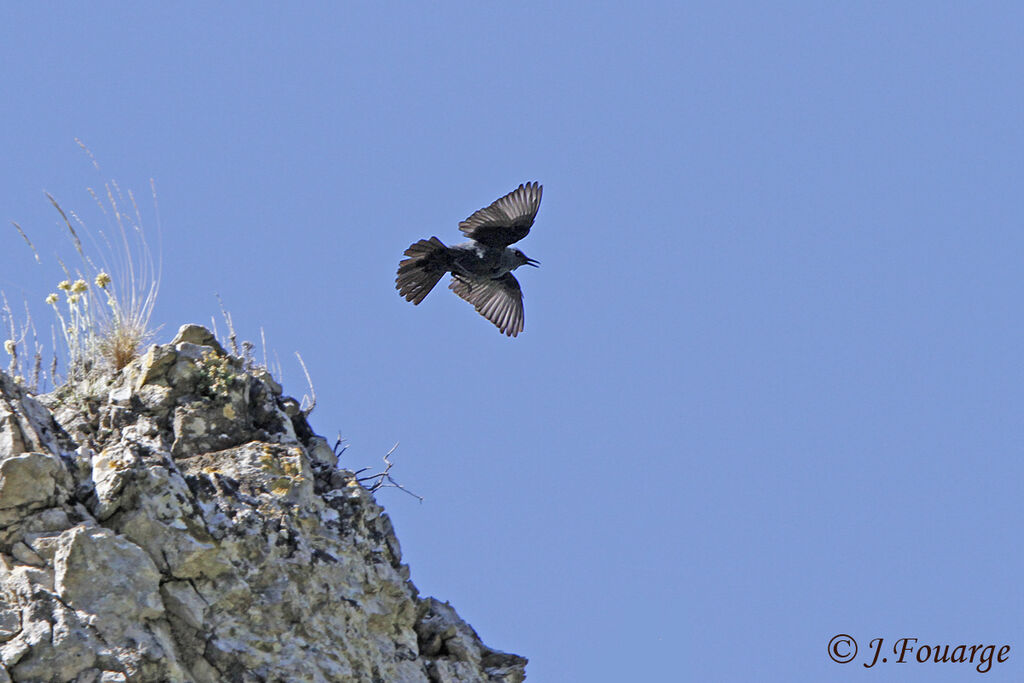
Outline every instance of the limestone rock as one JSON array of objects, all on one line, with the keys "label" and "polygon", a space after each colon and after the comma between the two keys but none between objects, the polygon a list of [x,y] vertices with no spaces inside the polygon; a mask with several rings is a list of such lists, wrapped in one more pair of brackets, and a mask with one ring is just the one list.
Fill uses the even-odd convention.
[{"label": "limestone rock", "polygon": [[178,344],[187,343],[199,346],[211,347],[219,355],[226,355],[226,352],[222,346],[216,339],[214,334],[209,330],[201,325],[193,324],[187,324],[180,327],[176,335],[172,341],[170,346],[177,346]]},{"label": "limestone rock", "polygon": [[58,479],[63,479],[64,471],[59,459],[52,455],[41,453],[24,453],[19,455],[10,456],[0,461],[0,510],[21,507],[28,509],[43,507],[53,503],[58,487]]},{"label": "limestone rock", "polygon": [[523,681],[526,659],[488,648],[448,603],[418,596],[388,517],[350,471],[341,469],[327,441],[313,433],[298,406],[264,370],[250,370],[242,359],[230,357],[205,327],[185,325],[169,345],[155,346],[115,375],[92,374],[47,396],[33,397],[0,372],[0,681],[75,681],[81,683],[128,681],[375,681],[418,682]]}]

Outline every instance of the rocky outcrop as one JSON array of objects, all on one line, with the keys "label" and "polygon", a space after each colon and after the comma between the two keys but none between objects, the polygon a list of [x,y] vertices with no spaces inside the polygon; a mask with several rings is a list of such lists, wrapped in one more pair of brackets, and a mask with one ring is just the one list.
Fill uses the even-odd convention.
[{"label": "rocky outcrop", "polygon": [[171,344],[151,347],[145,355],[115,375],[95,374],[49,395],[34,397],[0,372],[0,681],[439,681],[522,681],[527,660],[488,648],[447,603],[417,596],[388,517],[350,472],[340,468],[329,444],[311,431],[297,401],[285,396],[268,373],[244,368],[243,360],[227,355],[207,329],[185,325]]}]

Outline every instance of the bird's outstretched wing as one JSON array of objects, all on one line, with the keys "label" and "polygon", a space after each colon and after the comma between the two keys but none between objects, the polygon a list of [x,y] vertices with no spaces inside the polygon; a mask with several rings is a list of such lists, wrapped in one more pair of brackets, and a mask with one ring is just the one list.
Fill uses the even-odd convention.
[{"label": "bird's outstretched wing", "polygon": [[515,190],[497,200],[487,207],[477,211],[459,224],[460,230],[469,238],[490,247],[503,248],[522,239],[528,234],[540,205],[543,188],[536,182],[521,185]]},{"label": "bird's outstretched wing", "polygon": [[521,288],[517,280],[510,272],[500,278],[476,280],[455,275],[448,287],[459,296],[473,305],[478,312],[498,327],[499,331],[514,338],[524,328],[524,313]]}]

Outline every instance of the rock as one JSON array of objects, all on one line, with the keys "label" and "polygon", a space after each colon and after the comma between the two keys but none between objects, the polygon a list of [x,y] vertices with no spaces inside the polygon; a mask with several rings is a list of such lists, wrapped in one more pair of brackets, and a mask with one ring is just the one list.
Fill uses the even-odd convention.
[{"label": "rock", "polygon": [[11,548],[11,553],[15,559],[23,564],[35,566],[45,566],[46,562],[22,541],[16,541]]},{"label": "rock", "polygon": [[27,452],[44,452],[56,454],[69,445],[68,439],[56,422],[48,409],[24,390],[21,386],[4,373],[0,371],[0,395],[4,400],[0,401],[0,458],[16,455]]},{"label": "rock", "polygon": [[309,441],[308,448],[311,461],[316,464],[323,466],[332,468],[337,465],[338,458],[334,451],[328,444],[327,440],[322,437],[314,436]]},{"label": "rock", "polygon": [[180,327],[170,346],[177,346],[180,344],[190,344],[212,348],[219,355],[227,355],[223,347],[216,339],[212,332],[200,325],[194,324],[187,324]]},{"label": "rock", "polygon": [[197,630],[203,629],[204,615],[207,605],[188,581],[171,581],[161,585],[161,593],[163,597],[165,607],[172,616],[178,618],[186,625]]},{"label": "rock", "polygon": [[167,372],[177,359],[177,354],[173,347],[151,346],[141,361],[141,366],[138,371],[138,376],[135,386],[136,393],[144,386],[148,384],[162,382]]},{"label": "rock", "polygon": [[488,677],[484,680],[517,683],[523,679],[527,660],[523,657],[494,650],[483,645],[475,631],[461,619],[450,605],[430,598],[420,601],[420,614],[416,626],[420,653],[437,658],[433,671],[437,680],[465,681],[466,672],[484,671]]},{"label": "rock", "polygon": [[55,572],[55,590],[64,602],[76,610],[112,620],[126,619],[140,621],[161,616],[164,610],[159,593],[160,575],[151,557],[138,546],[108,529],[79,525],[61,534],[54,562]]},{"label": "rock", "polygon": [[130,385],[123,385],[110,391],[108,397],[109,402],[114,405],[127,406],[134,392],[133,392]]},{"label": "rock", "polygon": [[255,377],[266,385],[274,396],[281,396],[283,392],[283,387],[271,376],[270,372],[265,369],[260,368],[253,372],[253,376]]},{"label": "rock", "polygon": [[24,453],[0,460],[0,509],[19,507],[38,508],[52,502],[57,490],[57,479],[63,472],[63,465],[52,455],[40,453]]},{"label": "rock", "polygon": [[279,681],[523,681],[526,659],[488,648],[449,604],[418,596],[388,517],[350,471],[338,468],[337,456],[324,438],[313,434],[297,401],[286,396],[265,370],[248,371],[201,326],[183,326],[171,344],[153,347],[116,375],[90,375],[37,400],[0,372],[0,675],[2,681],[153,682]]}]

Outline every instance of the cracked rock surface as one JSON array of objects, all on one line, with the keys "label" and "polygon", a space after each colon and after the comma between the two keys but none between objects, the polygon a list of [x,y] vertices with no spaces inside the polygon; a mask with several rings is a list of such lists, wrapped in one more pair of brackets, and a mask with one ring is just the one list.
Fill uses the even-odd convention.
[{"label": "cracked rock surface", "polygon": [[417,595],[388,517],[350,471],[337,468],[337,458],[324,439],[313,434],[297,405],[266,372],[245,370],[240,359],[229,356],[206,328],[187,324],[169,345],[156,346],[116,375],[96,374],[45,396],[32,396],[0,371],[0,682],[231,681],[519,682],[525,678],[526,659],[488,648],[449,604]]}]

